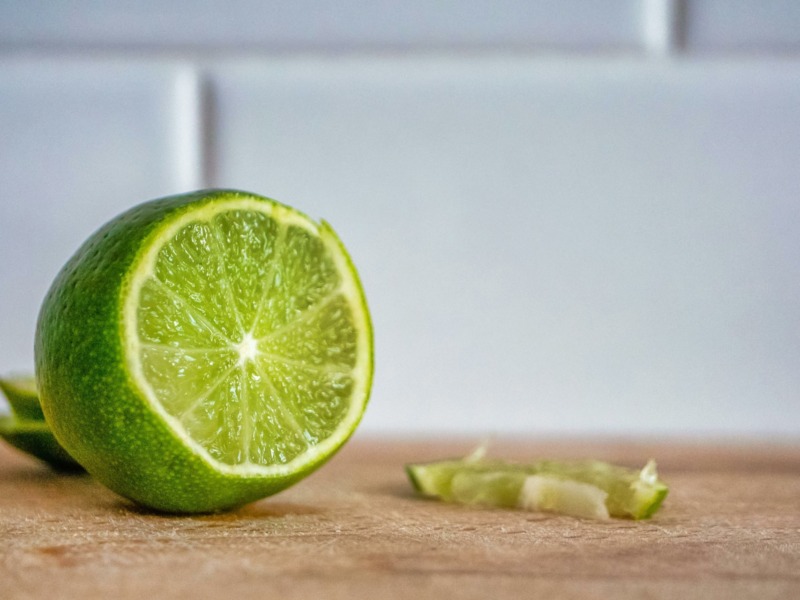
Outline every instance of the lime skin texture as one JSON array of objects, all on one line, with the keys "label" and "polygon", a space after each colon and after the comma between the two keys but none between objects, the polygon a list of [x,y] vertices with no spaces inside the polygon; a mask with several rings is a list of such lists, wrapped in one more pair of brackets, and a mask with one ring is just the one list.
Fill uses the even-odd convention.
[{"label": "lime skin texture", "polygon": [[[60,271],[47,295],[40,312],[35,341],[36,376],[44,415],[59,442],[94,478],[117,493],[154,510],[172,513],[207,513],[231,509],[281,491],[316,470],[338,450],[357,425],[328,452],[313,457],[299,469],[272,473],[241,473],[219,468],[207,457],[198,452],[149,404],[126,367],[124,324],[125,297],[131,285],[131,273],[164,224],[210,203],[226,202],[242,198],[285,207],[270,199],[237,190],[203,190],[164,198],[138,205],[110,221],[91,236]],[[366,405],[372,378],[372,329],[367,315],[369,358],[365,397],[358,400]],[[351,269],[352,263],[336,237]]]}]

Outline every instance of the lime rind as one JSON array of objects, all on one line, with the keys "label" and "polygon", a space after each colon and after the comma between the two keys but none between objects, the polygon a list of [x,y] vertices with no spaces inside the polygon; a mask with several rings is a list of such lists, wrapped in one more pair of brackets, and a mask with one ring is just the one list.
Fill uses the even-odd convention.
[{"label": "lime rind", "polygon": [[17,376],[15,377],[0,378],[0,390],[5,396],[13,413],[20,419],[35,420],[43,421],[44,417],[39,400],[34,377],[24,376]]},{"label": "lime rind", "polygon": [[574,461],[544,460],[522,464],[480,458],[468,460],[452,460],[406,465],[406,471],[413,486],[420,494],[450,502],[465,504],[552,511],[570,515],[597,518],[613,517],[639,520],[650,518],[661,507],[669,489],[658,477],[655,462],[651,460],[641,471],[594,460]]},{"label": "lime rind", "polygon": [[0,417],[0,437],[19,450],[47,463],[53,468],[60,471],[81,471],[82,467],[70,456],[56,440],[47,424],[43,421],[23,421],[10,416]]},{"label": "lime rind", "polygon": [[651,459],[639,473],[639,478],[630,484],[633,491],[633,500],[631,504],[631,510],[635,519],[646,519],[651,517],[660,508],[667,496],[668,492],[667,486],[659,480],[655,460]]},{"label": "lime rind", "polygon": [[11,414],[0,416],[0,437],[15,448],[47,463],[56,470],[65,471],[77,471],[83,469],[58,442],[44,418],[39,399],[34,378],[30,377],[10,377],[0,379],[0,390],[5,395],[11,409]]}]

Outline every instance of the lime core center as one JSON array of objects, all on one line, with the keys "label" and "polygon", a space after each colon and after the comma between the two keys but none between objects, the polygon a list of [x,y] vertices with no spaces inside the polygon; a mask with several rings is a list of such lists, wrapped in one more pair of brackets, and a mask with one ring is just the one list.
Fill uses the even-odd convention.
[{"label": "lime core center", "polygon": [[243,336],[242,340],[238,345],[234,346],[239,355],[238,365],[241,366],[255,359],[259,354],[257,341],[249,332]]}]

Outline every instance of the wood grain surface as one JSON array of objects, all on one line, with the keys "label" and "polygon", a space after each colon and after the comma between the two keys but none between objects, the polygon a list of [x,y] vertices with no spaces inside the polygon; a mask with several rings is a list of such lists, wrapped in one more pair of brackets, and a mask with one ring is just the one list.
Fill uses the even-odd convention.
[{"label": "wood grain surface", "polygon": [[662,511],[646,523],[618,520],[599,522],[517,511],[460,507],[414,497],[403,471],[403,463],[464,454],[472,444],[455,441],[384,441],[355,438],[329,465],[288,491],[227,514],[185,517],[154,514],[129,504],[85,476],[61,476],[4,446],[0,452],[0,599],[77,598],[295,599],[488,598],[649,598],[800,599],[800,445],[669,443],[548,440],[496,442],[491,455],[513,458],[596,457],[639,467],[654,456],[671,491]]}]

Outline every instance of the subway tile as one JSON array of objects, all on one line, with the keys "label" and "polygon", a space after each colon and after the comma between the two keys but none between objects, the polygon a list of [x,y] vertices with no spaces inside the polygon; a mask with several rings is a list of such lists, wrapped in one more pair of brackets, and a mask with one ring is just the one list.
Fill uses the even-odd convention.
[{"label": "subway tile", "polygon": [[797,53],[800,49],[800,4],[794,0],[687,0],[684,10],[686,48],[691,51],[722,51],[772,53]]},{"label": "subway tile", "polygon": [[175,153],[173,127],[173,78],[170,70],[120,62],[92,63],[64,61],[0,60],[0,181],[2,185],[0,217],[0,373],[33,369],[33,337],[39,305],[57,271],[88,235],[115,214],[143,200],[176,191],[174,173]]},{"label": "subway tile", "polygon": [[626,49],[640,46],[640,4],[638,0],[608,0],[588,3],[578,0],[446,0],[434,3],[426,0],[389,1],[342,0],[335,3],[311,0],[275,3],[252,0],[209,0],[202,2],[162,2],[157,0],[93,2],[86,0],[63,3],[38,0],[0,4],[0,47],[30,46],[39,47],[187,48],[205,51],[216,48],[251,49],[399,49],[439,47],[476,48],[494,47],[509,48]]},{"label": "subway tile", "polygon": [[374,431],[686,433],[798,433],[800,338],[800,170],[800,82],[794,62],[762,62],[755,64],[667,62],[412,58],[408,59],[307,58],[218,64],[215,70],[216,152],[215,184],[264,193],[333,223],[361,271],[374,318],[377,364],[375,390],[364,428]]}]

